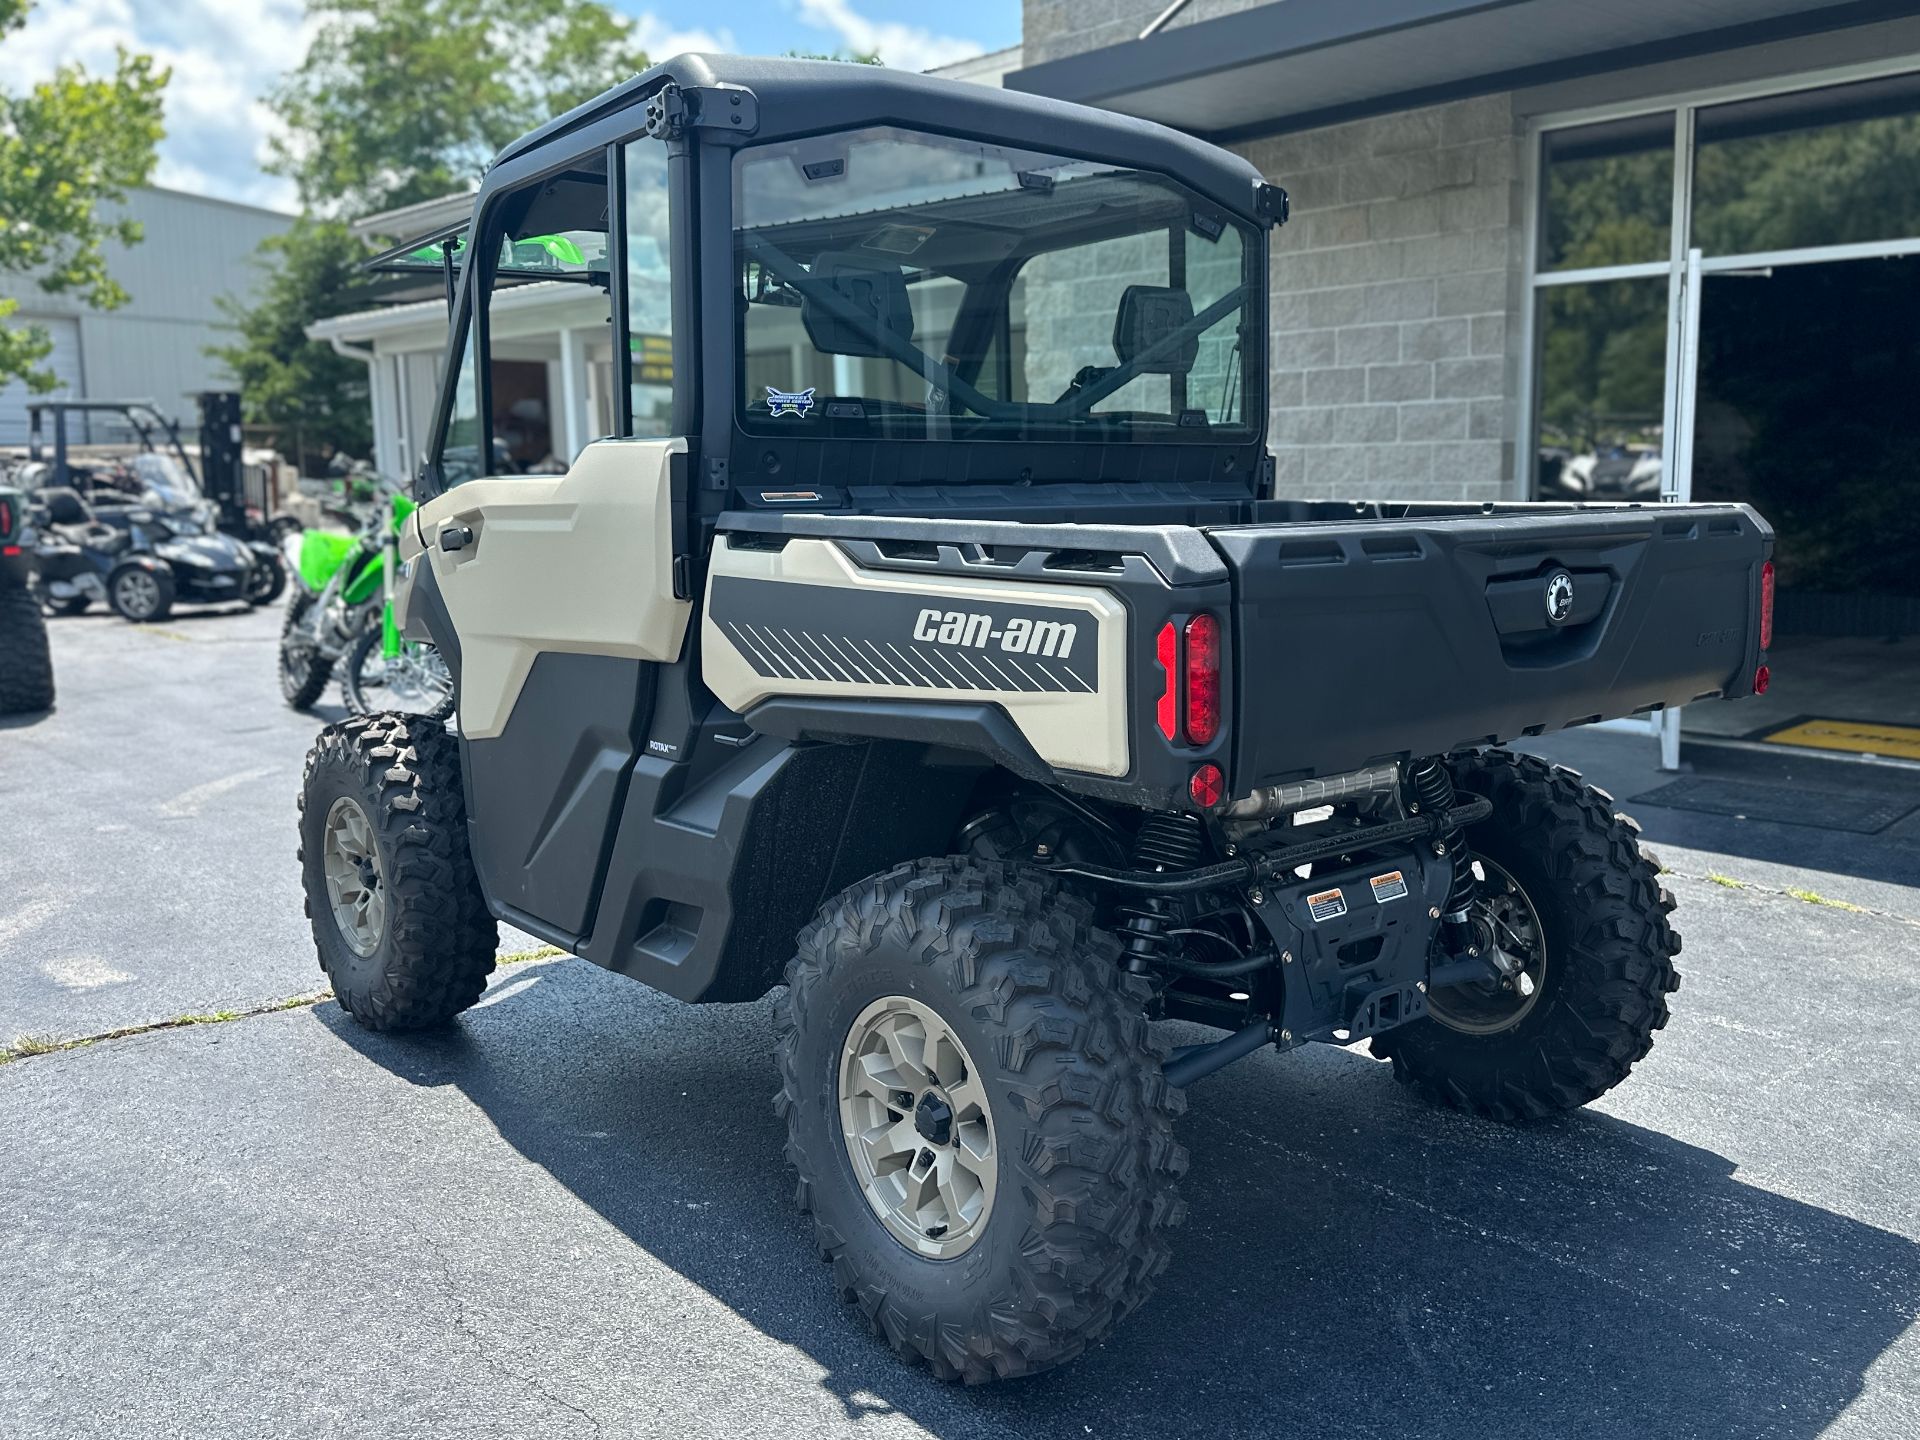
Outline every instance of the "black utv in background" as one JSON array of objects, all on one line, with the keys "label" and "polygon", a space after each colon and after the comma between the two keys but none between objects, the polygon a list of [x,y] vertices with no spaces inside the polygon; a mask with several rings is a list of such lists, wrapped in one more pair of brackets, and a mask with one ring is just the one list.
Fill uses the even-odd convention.
[{"label": "black utv in background", "polygon": [[[402,540],[398,622],[443,655],[456,683],[459,728],[378,713],[323,730],[308,758],[298,834],[317,955],[346,1011],[380,1030],[442,1024],[482,995],[502,920],[691,1003],[776,997],[777,1099],[796,1188],[837,1291],[895,1351],[967,1382],[1029,1374],[1073,1358],[1146,1298],[1169,1261],[1187,1155],[1173,1134],[1188,1086],[1254,1051],[1364,1041],[1434,1102],[1507,1121],[1558,1114],[1600,1097],[1647,1054],[1679,982],[1670,897],[1609,797],[1503,744],[1510,739],[1767,686],[1772,531],[1746,507],[1276,501],[1267,446],[1267,259],[1287,198],[1240,157],[1148,122],[983,87],[835,63],[680,56],[510,145],[485,176],[456,289],[439,416]],[[606,291],[616,430],[549,474],[502,466],[527,296],[576,296]],[[1170,1051],[1164,1018],[1216,1031]]]},{"label": "black utv in background", "polygon": [[54,680],[47,633],[41,606],[33,591],[32,535],[28,525],[28,509],[25,494],[0,480],[0,714],[34,713],[50,709],[54,701]]}]

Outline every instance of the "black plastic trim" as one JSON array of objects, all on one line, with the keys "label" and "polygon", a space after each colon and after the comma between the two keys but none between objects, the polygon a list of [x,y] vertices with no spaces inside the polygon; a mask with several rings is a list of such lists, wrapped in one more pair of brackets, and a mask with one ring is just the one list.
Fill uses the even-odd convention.
[{"label": "black plastic trim", "polygon": [[1049,783],[1058,776],[1037,753],[1010,717],[999,705],[975,702],[929,702],[782,698],[766,701],[745,713],[744,722],[756,731],[793,741],[898,740],[973,752],[1022,777]]}]

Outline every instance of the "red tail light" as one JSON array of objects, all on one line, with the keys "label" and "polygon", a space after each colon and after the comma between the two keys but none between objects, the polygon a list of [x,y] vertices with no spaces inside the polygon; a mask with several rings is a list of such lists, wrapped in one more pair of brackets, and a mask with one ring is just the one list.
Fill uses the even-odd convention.
[{"label": "red tail light", "polygon": [[1185,628],[1185,732],[1190,743],[1203,746],[1211,743],[1219,734],[1221,685],[1219,621],[1211,614],[1198,614],[1189,619]]},{"label": "red tail light", "polygon": [[1763,563],[1761,575],[1759,646],[1762,651],[1770,649],[1773,635],[1773,622],[1775,591],[1775,568],[1772,560]]},{"label": "red tail light", "polygon": [[12,507],[9,501],[0,498],[0,535],[11,533],[13,522]]},{"label": "red tail light", "polygon": [[1167,622],[1159,632],[1156,653],[1157,659],[1164,672],[1164,689],[1157,706],[1157,722],[1159,728],[1168,741],[1177,739],[1178,723],[1177,687],[1179,682],[1178,633],[1173,622]]},{"label": "red tail light", "polygon": [[1753,694],[1758,695],[1766,694],[1770,685],[1770,667],[1762,663],[1757,669],[1753,679]]}]

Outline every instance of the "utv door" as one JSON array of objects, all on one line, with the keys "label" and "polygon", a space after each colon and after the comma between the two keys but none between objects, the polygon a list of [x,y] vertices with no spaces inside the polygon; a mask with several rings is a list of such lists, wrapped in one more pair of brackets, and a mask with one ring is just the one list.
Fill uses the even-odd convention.
[{"label": "utv door", "polygon": [[662,142],[612,143],[558,165],[536,153],[498,165],[477,200],[473,247],[461,279],[462,335],[452,350],[433,459],[423,480],[409,610],[440,645],[456,675],[473,856],[486,892],[504,918],[563,944],[588,933],[624,788],[650,719],[659,667],[679,657],[692,606],[673,592],[677,501],[687,445],[680,439],[634,437],[627,377],[629,291],[647,287],[645,314],[658,315],[668,279],[662,246],[629,262],[620,199],[657,207],[647,228],[659,229],[666,209],[667,161]]}]

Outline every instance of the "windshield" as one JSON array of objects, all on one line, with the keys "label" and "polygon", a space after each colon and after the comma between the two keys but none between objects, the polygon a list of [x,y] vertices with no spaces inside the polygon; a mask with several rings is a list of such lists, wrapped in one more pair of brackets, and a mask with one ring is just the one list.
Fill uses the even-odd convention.
[{"label": "windshield", "polygon": [[144,492],[151,492],[165,507],[197,505],[203,497],[199,486],[191,473],[186,470],[175,456],[159,453],[145,453],[132,456],[127,465]]},{"label": "windshield", "polygon": [[1048,154],[883,127],[745,150],[735,160],[735,239],[740,318],[741,423],[752,432],[885,438],[1007,438],[1093,441],[1246,440],[1259,409],[1258,367],[1243,364],[1242,327],[1260,300],[1252,230],[1165,176]]}]

